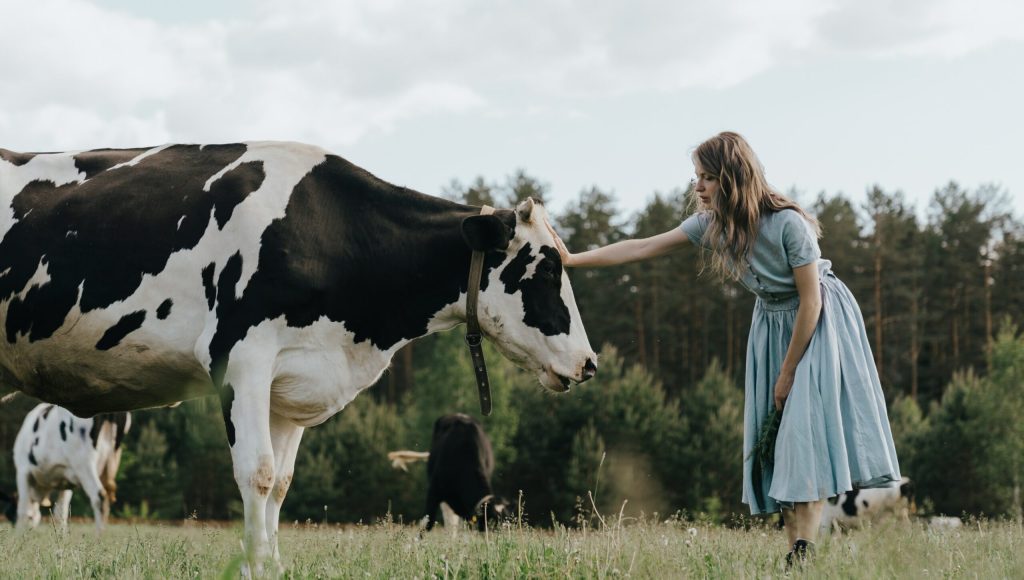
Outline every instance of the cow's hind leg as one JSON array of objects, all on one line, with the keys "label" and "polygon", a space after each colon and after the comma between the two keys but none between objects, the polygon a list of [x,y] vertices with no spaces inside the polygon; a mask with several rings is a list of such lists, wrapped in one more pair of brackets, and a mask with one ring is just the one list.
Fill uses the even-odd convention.
[{"label": "cow's hind leg", "polygon": [[270,390],[272,361],[257,349],[246,350],[237,348],[232,353],[219,392],[232,459],[234,475],[242,498],[244,514],[244,542],[248,566],[245,570],[258,576],[263,573],[262,565],[271,553],[266,522],[266,514],[268,498],[275,483],[275,464],[270,432]]},{"label": "cow's hind leg", "polygon": [[270,496],[267,503],[266,516],[266,523],[270,544],[271,556],[275,562],[279,562],[278,537],[280,510],[293,478],[295,459],[304,428],[278,415],[271,413],[270,418],[270,432],[274,454],[275,468],[275,482]]}]

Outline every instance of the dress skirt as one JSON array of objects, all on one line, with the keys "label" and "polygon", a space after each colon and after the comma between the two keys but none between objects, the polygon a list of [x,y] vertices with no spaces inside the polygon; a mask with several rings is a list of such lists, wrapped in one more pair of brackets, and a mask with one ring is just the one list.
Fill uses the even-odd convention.
[{"label": "dress skirt", "polygon": [[785,404],[774,453],[774,465],[762,473],[751,453],[760,431],[774,405],[774,388],[792,335],[800,298],[771,301],[757,298],[748,343],[745,385],[743,502],[749,505],[752,514],[775,512],[791,504],[828,498],[857,487],[881,487],[900,480],[900,472],[880,382],[869,344],[861,311],[847,287],[829,271],[821,277],[822,310],[817,327],[797,368],[793,386]]}]

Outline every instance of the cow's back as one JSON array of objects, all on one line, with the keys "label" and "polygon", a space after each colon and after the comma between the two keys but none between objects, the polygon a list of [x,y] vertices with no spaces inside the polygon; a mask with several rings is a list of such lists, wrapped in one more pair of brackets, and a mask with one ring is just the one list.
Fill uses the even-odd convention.
[{"label": "cow's back", "polygon": [[[0,217],[0,320],[4,336],[0,343],[0,362],[5,380],[19,382],[27,393],[68,407],[81,414],[165,404],[210,392],[208,355],[204,360],[204,336],[216,322],[214,308],[218,291],[238,292],[257,267],[262,232],[272,221],[283,216],[291,190],[325,155],[319,148],[287,143],[259,143],[211,146],[174,145],[143,149],[109,150],[56,154],[20,154],[0,149],[0,200],[11,209]],[[242,266],[227,285],[218,285],[232,256]]]},{"label": "cow's back", "polygon": [[81,483],[80,474],[76,473],[76,466],[83,463],[97,464],[97,452],[90,439],[93,420],[77,418],[66,410],[54,405],[45,403],[39,405],[27,414],[16,439],[13,451],[15,465],[19,473],[24,472],[31,474],[29,481],[45,492]]}]

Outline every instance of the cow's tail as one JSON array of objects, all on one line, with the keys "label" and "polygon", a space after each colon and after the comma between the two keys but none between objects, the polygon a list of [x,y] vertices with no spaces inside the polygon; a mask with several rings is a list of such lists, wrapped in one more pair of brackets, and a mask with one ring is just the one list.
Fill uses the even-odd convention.
[{"label": "cow's tail", "polygon": [[404,471],[408,471],[408,464],[418,461],[426,461],[429,457],[429,452],[421,452],[404,450],[389,452],[387,456],[391,462],[393,468],[400,469]]}]

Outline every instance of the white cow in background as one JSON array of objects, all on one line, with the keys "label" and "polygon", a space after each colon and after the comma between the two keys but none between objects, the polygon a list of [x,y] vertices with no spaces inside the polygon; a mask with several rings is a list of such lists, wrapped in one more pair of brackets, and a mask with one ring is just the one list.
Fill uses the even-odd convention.
[{"label": "white cow in background", "polygon": [[862,526],[869,521],[874,521],[891,514],[902,521],[907,521],[911,513],[915,510],[913,485],[909,478],[903,477],[900,482],[888,487],[856,489],[841,494],[828,500],[823,509],[821,524],[823,530],[831,528],[838,529]]},{"label": "white cow in background", "polygon": [[17,526],[22,529],[37,526],[41,518],[40,506],[48,503],[50,494],[57,492],[57,499],[53,506],[53,517],[62,530],[66,528],[73,487],[81,487],[89,497],[95,519],[97,533],[101,531],[108,516],[111,502],[115,501],[116,486],[115,479],[121,458],[123,437],[130,427],[130,413],[108,413],[85,419],[77,417],[65,409],[51,404],[40,404],[28,413],[16,438],[14,448],[14,463],[16,468],[18,496]]}]

